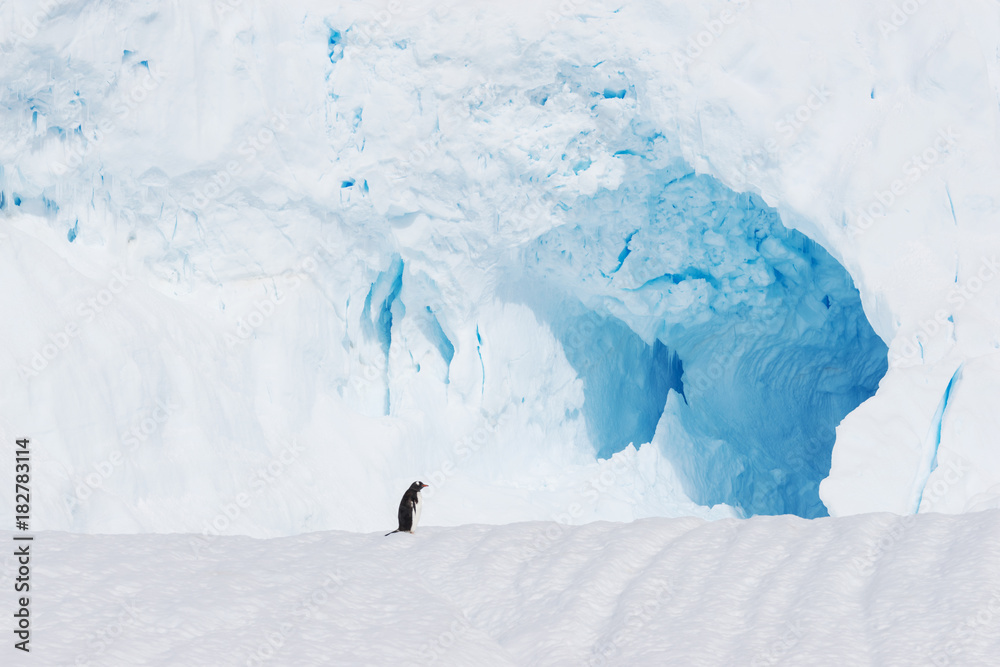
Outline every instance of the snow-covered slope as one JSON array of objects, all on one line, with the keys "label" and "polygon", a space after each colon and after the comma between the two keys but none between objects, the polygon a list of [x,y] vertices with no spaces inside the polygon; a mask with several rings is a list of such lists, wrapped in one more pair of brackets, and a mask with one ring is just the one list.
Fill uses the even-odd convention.
[{"label": "snow-covered slope", "polygon": [[[1000,314],[997,139],[1000,5],[986,0],[944,4],[704,2],[408,3],[94,2],[36,3],[20,0],[0,7],[0,232],[0,349],[1,446],[32,436],[38,461],[36,517],[40,528],[101,532],[198,531],[273,536],[323,529],[376,530],[410,481],[430,481],[436,501],[424,517],[430,525],[551,519],[578,505],[574,522],[662,515],[841,514],[878,510],[959,512],[998,504],[1000,461],[996,448]],[[3,496],[0,521],[13,512]]]},{"label": "snow-covered slope", "polygon": [[620,665],[625,666],[838,665],[992,665],[1000,651],[1000,512],[991,511],[954,517],[935,514],[904,517],[882,514],[808,521],[793,517],[757,517],[749,520],[649,519],[626,524],[599,522],[580,527],[548,522],[429,529],[394,535],[329,532],[259,541],[241,536],[206,539],[193,535],[94,536],[43,532],[35,540],[32,653],[27,661],[4,645],[4,665],[225,665],[256,667],[263,665]]}]

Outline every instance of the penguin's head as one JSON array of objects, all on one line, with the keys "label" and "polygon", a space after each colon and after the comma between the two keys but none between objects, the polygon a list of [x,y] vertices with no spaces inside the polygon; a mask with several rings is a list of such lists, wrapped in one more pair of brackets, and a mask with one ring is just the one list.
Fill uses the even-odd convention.
[{"label": "penguin's head", "polygon": [[415,481],[411,486],[409,490],[419,492],[423,488],[428,486],[420,481]]}]

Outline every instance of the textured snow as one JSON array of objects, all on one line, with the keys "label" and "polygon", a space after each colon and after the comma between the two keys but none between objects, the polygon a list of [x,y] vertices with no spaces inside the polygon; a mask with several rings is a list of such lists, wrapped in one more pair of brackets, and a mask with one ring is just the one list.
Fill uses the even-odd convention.
[{"label": "textured snow", "polygon": [[327,3],[295,0],[282,3],[6,3],[3,8],[0,135],[0,268],[3,346],[3,447],[28,434],[37,442],[36,519],[41,528],[95,532],[233,532],[265,537],[320,529],[377,530],[413,478],[433,483],[428,525],[551,519],[578,503],[576,522],[684,515],[715,517],[759,513],[960,512],[998,505],[1000,458],[996,453],[1000,285],[996,276],[997,226],[998,12],[996,3],[919,4],[911,11],[859,1],[816,7],[743,2],[601,4]]},{"label": "textured snow", "polygon": [[419,529],[413,536],[327,532],[261,541],[233,535],[206,540],[194,535],[98,536],[43,532],[35,540],[32,655],[5,661],[9,665],[390,665],[698,665],[989,665],[1000,650],[1000,574],[994,564],[1000,549],[1000,514],[996,510],[953,517],[938,514],[901,517],[885,514],[806,520],[794,517],[758,517],[746,520],[648,519],[626,524],[598,522],[578,527],[549,522]]}]

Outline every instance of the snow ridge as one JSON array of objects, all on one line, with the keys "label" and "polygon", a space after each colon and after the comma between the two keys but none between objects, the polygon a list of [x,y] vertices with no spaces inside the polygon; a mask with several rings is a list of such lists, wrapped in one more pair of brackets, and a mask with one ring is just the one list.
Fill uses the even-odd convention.
[{"label": "snow ridge", "polygon": [[36,536],[35,575],[46,591],[37,597],[32,664],[204,664],[258,667],[265,665],[591,665],[833,665],[888,664],[987,665],[997,653],[996,622],[1000,615],[1000,574],[994,564],[1000,548],[1000,511],[952,517],[934,514],[903,517],[881,514],[807,521],[793,517],[759,517],[747,520],[647,519],[628,524],[599,522],[577,527],[550,522],[420,529],[416,534],[393,535],[326,532],[262,541],[241,537],[218,537],[207,543],[193,535],[94,536],[47,532]]}]

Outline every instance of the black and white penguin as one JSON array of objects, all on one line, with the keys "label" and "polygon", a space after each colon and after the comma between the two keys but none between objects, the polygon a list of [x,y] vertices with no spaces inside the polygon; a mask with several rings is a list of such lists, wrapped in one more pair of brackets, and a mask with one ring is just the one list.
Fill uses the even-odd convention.
[{"label": "black and white penguin", "polygon": [[419,481],[415,481],[404,494],[401,500],[398,511],[398,528],[385,536],[398,532],[408,532],[413,533],[419,519],[421,511],[421,504],[420,493],[421,489],[429,486]]}]

